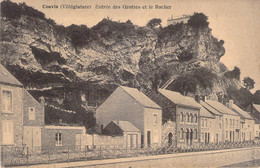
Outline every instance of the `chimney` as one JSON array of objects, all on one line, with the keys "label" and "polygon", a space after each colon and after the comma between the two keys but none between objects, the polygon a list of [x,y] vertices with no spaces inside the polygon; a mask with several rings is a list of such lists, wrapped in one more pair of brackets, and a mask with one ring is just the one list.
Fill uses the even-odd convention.
[{"label": "chimney", "polygon": [[231,109],[233,105],[233,101],[234,100],[230,99],[228,104]]},{"label": "chimney", "polygon": [[183,96],[186,96],[186,91],[183,91]]},{"label": "chimney", "polygon": [[200,102],[200,96],[199,95],[195,95],[195,99],[199,104]]},{"label": "chimney", "polygon": [[45,98],[44,97],[40,97],[39,100],[43,107],[45,106]]},{"label": "chimney", "polygon": [[62,119],[59,119],[59,124],[62,124]]},{"label": "chimney", "polygon": [[205,103],[207,100],[207,96],[203,95],[202,98],[202,99]]}]

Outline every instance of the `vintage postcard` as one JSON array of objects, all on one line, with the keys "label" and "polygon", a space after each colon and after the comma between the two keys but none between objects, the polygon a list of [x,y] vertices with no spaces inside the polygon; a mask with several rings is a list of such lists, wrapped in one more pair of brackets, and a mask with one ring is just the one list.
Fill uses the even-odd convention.
[{"label": "vintage postcard", "polygon": [[112,0],[2,0],[0,22],[0,119],[1,167],[8,167],[118,167],[135,168],[144,167],[260,167],[260,161],[260,37],[260,0],[221,0],[217,1],[207,0],[143,0]]}]

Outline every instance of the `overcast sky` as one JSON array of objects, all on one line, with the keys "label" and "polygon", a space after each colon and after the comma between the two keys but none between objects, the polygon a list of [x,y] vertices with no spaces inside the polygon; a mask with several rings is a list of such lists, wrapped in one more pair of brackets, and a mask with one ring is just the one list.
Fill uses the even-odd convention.
[{"label": "overcast sky", "polygon": [[[253,78],[256,82],[255,88],[253,91],[260,88],[260,16],[260,0],[142,0],[144,1],[136,0],[64,0],[43,0],[39,1],[33,0],[11,0],[14,2],[24,2],[28,5],[33,7],[45,13],[46,17],[55,20],[57,24],[62,24],[66,26],[73,24],[84,24],[91,28],[104,18],[108,17],[115,21],[125,21],[129,19],[135,24],[142,26],[146,24],[151,18],[161,18],[164,27],[171,16],[177,17],[186,14],[192,14],[195,12],[202,12],[209,17],[210,26],[213,30],[213,35],[219,39],[223,39],[225,42],[224,46],[227,51],[221,60],[228,68],[233,69],[234,66],[238,66],[241,70],[242,79],[246,76]],[[149,6],[162,5],[171,6],[171,8],[166,9],[96,9],[96,5],[109,5],[113,8],[113,5],[120,6],[126,5],[130,6],[134,5],[142,7],[146,5],[149,8]],[[60,9],[62,4],[71,5],[91,5],[91,9]],[[57,9],[44,8],[44,5],[57,5],[59,8]]]}]

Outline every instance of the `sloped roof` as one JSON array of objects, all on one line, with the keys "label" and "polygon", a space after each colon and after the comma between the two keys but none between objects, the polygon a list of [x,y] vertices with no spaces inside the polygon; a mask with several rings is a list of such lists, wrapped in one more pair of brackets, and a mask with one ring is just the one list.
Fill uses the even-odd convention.
[{"label": "sloped roof", "polygon": [[200,104],[209,111],[215,115],[223,115],[223,114],[219,112],[215,109],[203,101],[200,101]]},{"label": "sloped roof", "polygon": [[217,110],[221,113],[223,114],[234,115],[239,116],[239,115],[227,107],[221,103],[216,101],[208,100],[205,102]]},{"label": "sloped roof", "polygon": [[16,79],[4,66],[0,64],[0,83],[9,84],[19,86],[23,86],[23,84]]},{"label": "sloped roof", "polygon": [[143,93],[138,90],[139,89],[127,87],[123,86],[119,86],[132,97],[136,100],[141,104],[146,107],[149,107],[161,109],[161,107],[154,102],[148,97]]},{"label": "sloped roof", "polygon": [[119,121],[121,120],[117,121],[113,120],[115,121],[111,121],[115,123],[113,124],[116,124],[122,131],[127,132],[140,132],[140,130],[134,126],[131,122],[127,121]]},{"label": "sloped roof", "polygon": [[249,114],[249,113],[244,111],[235,104],[232,104],[232,105],[231,109],[236,112],[244,118],[246,119],[250,119],[253,120],[253,119]]},{"label": "sloped roof", "polygon": [[201,107],[194,99],[190,97],[184,96],[178,92],[176,92],[164,89],[159,89],[158,91],[167,98],[174,103],[178,105],[188,106],[190,107],[201,108]]},{"label": "sloped roof", "polygon": [[253,106],[260,114],[260,105],[258,104],[253,104]]},{"label": "sloped roof", "polygon": [[201,105],[200,114],[201,117],[214,118],[216,117],[205,108]]}]

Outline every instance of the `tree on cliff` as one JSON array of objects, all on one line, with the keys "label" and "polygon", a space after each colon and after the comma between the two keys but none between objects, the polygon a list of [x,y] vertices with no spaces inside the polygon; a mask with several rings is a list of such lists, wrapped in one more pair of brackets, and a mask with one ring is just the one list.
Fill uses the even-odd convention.
[{"label": "tree on cliff", "polygon": [[153,19],[151,19],[147,24],[148,27],[153,28],[157,26],[160,26],[162,21],[161,19],[155,18]]},{"label": "tree on cliff", "polygon": [[255,81],[251,78],[249,77],[245,77],[243,80],[243,86],[248,90],[250,90],[254,88]]},{"label": "tree on cliff", "polygon": [[240,80],[240,74],[241,74],[240,70],[236,65],[232,71],[228,71],[223,75],[226,77],[230,79],[233,79],[231,78],[235,79]]},{"label": "tree on cliff", "polygon": [[208,27],[209,23],[208,21],[207,23],[208,17],[202,13],[194,13],[190,18],[188,21],[188,25],[192,26],[193,27],[199,28],[202,27],[200,28]]}]

